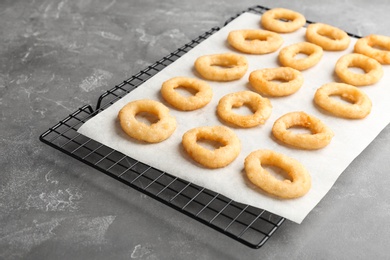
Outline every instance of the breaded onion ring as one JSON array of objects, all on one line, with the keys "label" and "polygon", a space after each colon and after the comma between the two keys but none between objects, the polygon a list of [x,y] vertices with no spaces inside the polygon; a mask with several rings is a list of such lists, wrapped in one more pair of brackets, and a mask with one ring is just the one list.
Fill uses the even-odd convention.
[{"label": "breaded onion ring", "polygon": [[[273,125],[272,132],[275,137],[282,142],[287,144],[298,148],[311,150],[323,148],[329,144],[334,135],[331,129],[328,127],[321,121],[317,118],[304,112],[290,112],[277,119]],[[310,130],[312,134],[302,133],[295,133],[287,129],[295,126],[303,127]]]},{"label": "breaded onion ring", "polygon": [[[382,67],[380,63],[374,59],[361,54],[353,53],[351,54],[347,54],[341,57],[337,62],[335,68],[335,72],[340,79],[345,83],[356,86],[364,86],[373,84],[377,82],[381,79],[383,75],[383,71]],[[348,69],[350,67],[357,67],[362,69],[366,72],[363,74],[356,73]]]},{"label": "breaded onion ring", "polygon": [[195,68],[200,75],[204,78],[208,80],[217,81],[230,81],[239,79],[243,77],[246,72],[248,68],[248,64],[247,60],[244,56],[232,53],[225,53],[221,54],[208,55],[202,56],[196,59],[195,64]]},{"label": "breaded onion ring", "polygon": [[274,8],[262,14],[261,21],[261,25],[267,30],[279,33],[286,33],[293,32],[305,25],[306,21],[305,17],[301,14],[297,12],[288,9],[280,8]]},{"label": "breaded onion ring", "polygon": [[350,38],[346,32],[336,27],[327,24],[319,23],[311,24],[307,27],[306,34],[306,39],[310,42],[315,44],[323,48],[323,50],[332,51],[339,51],[347,49],[350,43]]},{"label": "breaded onion ring", "polygon": [[[301,42],[299,43],[293,44],[282,49],[279,54],[279,60],[282,65],[286,67],[290,67],[302,71],[308,69],[314,66],[319,62],[323,55],[323,51],[322,48],[314,44],[307,42]],[[308,57],[300,59],[295,59],[295,57],[298,53],[302,53],[308,55]]]},{"label": "breaded onion ring", "polygon": [[390,36],[377,35],[374,34],[358,39],[354,47],[354,51],[372,58],[376,60],[382,64],[390,64]]},{"label": "breaded onion ring", "polygon": [[[271,102],[267,99],[256,93],[251,91],[240,91],[242,92],[231,93],[221,98],[218,104],[217,109],[217,113],[219,117],[225,121],[234,125],[246,128],[253,127],[264,123],[270,116],[272,111],[272,107]],[[248,105],[254,113],[250,115],[241,115],[236,113],[232,111],[232,108],[238,108],[244,105]]]},{"label": "breaded onion ring", "polygon": [[[290,95],[296,92],[300,89],[304,82],[304,78],[301,72],[292,68],[288,67],[279,67],[277,68],[272,68],[256,70],[250,73],[249,80],[252,87],[258,92],[265,95],[277,97]],[[282,81],[281,83],[273,82],[273,80],[278,80]]]},{"label": "breaded onion ring", "polygon": [[[213,94],[212,90],[208,83],[204,81],[199,80],[195,78],[179,77],[175,77],[166,81],[162,84],[161,93],[162,97],[171,105],[176,108],[183,111],[189,111],[198,109],[203,107],[207,105],[211,101]],[[194,90],[196,91],[195,95],[186,97],[174,90],[179,87],[182,87]]]},{"label": "breaded onion ring", "polygon": [[239,51],[244,53],[253,54],[265,54],[275,52],[283,43],[283,38],[279,34],[272,32],[264,30],[236,30],[230,32],[228,36],[227,40],[229,44]]},{"label": "breaded onion ring", "polygon": [[[226,166],[232,162],[239,154],[241,150],[241,144],[236,134],[230,129],[224,126],[214,126],[212,127],[200,127],[189,130],[182,136],[182,143],[185,150],[193,160],[208,168],[221,168]],[[223,146],[213,150],[205,148],[196,142],[200,140],[206,140],[219,143]]]},{"label": "breaded onion ring", "polygon": [[[316,92],[314,98],[315,103],[320,107],[336,116],[345,118],[356,119],[361,119],[366,117],[371,111],[372,103],[369,97],[363,92],[354,86],[342,83],[329,83],[320,87]],[[330,97],[335,95],[339,96],[343,99],[349,102],[352,102],[352,104],[348,104],[343,102],[338,101]]]},{"label": "breaded onion ring", "polygon": [[[166,139],[172,135],[176,128],[176,119],[169,114],[169,109],[161,103],[156,101],[150,100],[138,100],[130,102],[123,107],[119,112],[118,117],[121,127],[125,133],[131,137],[141,141],[152,143],[160,142]],[[152,114],[158,117],[158,121],[149,125],[137,120],[136,115],[142,112],[144,112]]]},{"label": "breaded onion ring", "polygon": [[[258,150],[251,153],[246,157],[244,165],[247,177],[252,183],[266,192],[277,197],[285,199],[291,199],[300,197],[306,194],[311,189],[311,176],[303,165],[299,161],[280,153],[270,150]],[[265,169],[262,166],[264,165],[275,166],[280,168],[286,172],[291,180],[289,179],[279,180],[272,175]]]}]

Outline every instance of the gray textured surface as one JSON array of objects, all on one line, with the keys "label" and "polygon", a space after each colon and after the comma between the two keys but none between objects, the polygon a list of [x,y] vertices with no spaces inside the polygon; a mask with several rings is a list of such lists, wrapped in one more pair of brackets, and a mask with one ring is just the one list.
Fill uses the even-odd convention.
[{"label": "gray textured surface", "polygon": [[240,11],[256,4],[272,7],[280,6],[297,10],[305,15],[308,20],[330,23],[352,33],[363,35],[371,33],[390,35],[388,16],[390,8],[387,0],[359,1],[248,1],[217,1],[205,3],[197,1],[85,0],[74,1],[60,0],[37,0],[33,1],[9,0],[0,2],[0,135],[0,169],[0,259],[34,259],[217,259],[366,259],[375,257],[382,259],[389,258],[390,222],[389,178],[390,126],[386,128],[374,141],[345,171],[328,194],[300,225],[287,221],[260,250],[250,249],[194,221],[39,142],[38,136],[67,115],[85,104],[95,104],[99,95],[214,26],[221,26],[226,19]]}]

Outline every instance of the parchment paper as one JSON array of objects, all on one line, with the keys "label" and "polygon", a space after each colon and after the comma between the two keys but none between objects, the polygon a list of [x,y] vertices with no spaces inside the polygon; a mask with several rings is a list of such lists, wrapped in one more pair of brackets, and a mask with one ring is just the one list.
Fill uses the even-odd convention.
[{"label": "parchment paper", "polygon": [[[160,95],[161,83],[173,77],[178,76],[199,77],[192,66],[196,58],[203,55],[236,51],[229,46],[226,40],[229,31],[239,29],[259,29],[260,15],[244,13],[233,21],[123,98],[84,124],[78,131],[83,134],[140,161],[179,177],[222,194],[234,200],[270,211],[299,224],[326,194],[346,167],[353,161],[390,121],[390,66],[383,66],[385,74],[378,84],[359,88],[369,95],[373,103],[372,113],[363,120],[350,120],[334,117],[319,110],[313,103],[313,96],[317,88],[326,83],[338,80],[334,74],[334,65],[341,55],[352,52],[356,39],[352,38],[349,49],[341,52],[324,52],[324,56],[316,66],[303,72],[305,82],[301,89],[291,96],[279,98],[270,98],[273,106],[272,115],[264,125],[248,129],[233,128],[242,143],[242,151],[236,160],[225,168],[213,170],[207,169],[193,162],[185,153],[181,145],[181,137],[187,130],[200,126],[224,125],[216,116],[216,106],[220,98],[228,93],[245,90],[251,90],[248,80],[250,72],[256,69],[278,67],[277,52],[265,55],[245,55],[249,62],[248,72],[241,80],[225,83],[209,82],[213,89],[213,99],[206,107],[190,112],[181,112],[169,106]],[[247,181],[243,167],[244,158],[251,152],[258,149],[271,149],[299,160],[310,172],[312,179],[312,188],[304,197],[291,200],[283,200],[270,197]],[[156,144],[147,144],[138,142],[125,135],[118,124],[117,117],[118,112],[127,102],[140,99],[151,99],[159,101],[171,108],[171,114],[177,118],[178,126],[173,135],[164,142]],[[310,151],[296,149],[282,145],[272,137],[271,130],[274,121],[284,114],[292,111],[304,111],[319,118],[333,130],[335,135],[330,145],[320,150]],[[296,32],[282,35],[284,42],[282,47],[305,40],[305,27]],[[344,190],[348,192],[348,185]]]}]

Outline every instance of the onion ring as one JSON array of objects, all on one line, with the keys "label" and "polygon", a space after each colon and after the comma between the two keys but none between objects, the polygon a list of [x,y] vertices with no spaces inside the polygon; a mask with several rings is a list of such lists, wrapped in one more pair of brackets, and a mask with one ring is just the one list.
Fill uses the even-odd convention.
[{"label": "onion ring", "polygon": [[[198,109],[203,107],[207,105],[211,101],[213,94],[212,90],[208,83],[204,81],[199,80],[195,78],[179,77],[175,77],[166,81],[162,84],[161,93],[162,97],[171,105],[176,108],[183,111],[189,111]],[[182,87],[192,89],[196,91],[196,94],[189,97],[186,97],[174,90],[179,87]]]},{"label": "onion ring", "polygon": [[[328,127],[321,121],[317,118],[304,112],[290,112],[277,119],[274,124],[272,130],[273,135],[279,140],[286,144],[293,146],[298,148],[311,150],[323,148],[329,144],[334,135],[331,129]],[[298,134],[288,130],[289,128],[295,126],[300,126],[309,129],[311,132],[311,134],[302,133]]]},{"label": "onion ring", "polygon": [[[292,68],[288,67],[280,67],[276,68],[270,68],[266,69],[256,70],[250,73],[249,80],[251,86],[258,92],[270,96],[277,97],[290,95],[296,92],[300,89],[304,82],[304,78],[301,72]],[[281,83],[273,82],[273,80],[279,80],[284,81]]]},{"label": "onion ring", "polygon": [[227,40],[229,44],[239,51],[244,53],[253,54],[266,54],[274,52],[283,44],[283,38],[279,34],[272,32],[264,30],[236,30],[230,32],[228,36]]},{"label": "onion ring", "polygon": [[[372,103],[369,97],[363,92],[354,86],[342,83],[329,83],[320,87],[316,92],[314,98],[315,103],[320,107],[336,116],[345,118],[356,119],[361,119],[366,117],[371,111]],[[337,95],[344,99],[353,103],[354,104],[344,104],[344,103],[331,98],[332,95]]]},{"label": "onion ring", "polygon": [[196,59],[195,64],[195,68],[200,75],[204,78],[208,80],[217,81],[230,81],[237,80],[243,77],[246,72],[248,68],[248,64],[247,60],[244,56],[232,53],[225,53],[221,54],[208,55],[202,56]]},{"label": "onion ring", "polygon": [[[383,71],[382,67],[380,63],[374,59],[361,54],[355,53],[347,54],[341,57],[337,62],[335,68],[335,72],[340,79],[345,83],[356,86],[363,86],[370,85],[374,84],[380,80],[383,75]],[[362,69],[366,72],[363,74],[355,73],[348,69],[350,67],[357,67]]]},{"label": "onion ring", "polygon": [[[246,157],[244,165],[247,177],[252,183],[266,192],[277,197],[285,199],[291,199],[304,196],[311,188],[311,176],[303,165],[299,161],[280,153],[275,152],[271,150],[258,150],[251,153]],[[279,180],[269,173],[262,165],[267,165],[279,167],[286,172],[291,179]]]},{"label": "onion ring", "polygon": [[[138,100],[130,102],[123,107],[118,113],[118,117],[121,127],[126,134],[135,139],[151,143],[155,143],[163,141],[172,135],[176,128],[176,119],[169,114],[169,110],[166,106],[159,102],[152,100],[145,100]],[[150,113],[158,117],[159,120],[155,123],[148,125],[144,123],[137,120],[135,116],[141,112],[145,112]]]},{"label": "onion ring", "polygon": [[339,51],[344,50],[349,47],[350,42],[350,38],[347,33],[340,29],[327,24],[319,23],[311,24],[307,27],[306,34],[306,39],[310,42],[315,44],[323,48],[323,50],[332,51]]},{"label": "onion ring", "polygon": [[[240,91],[242,92],[231,93],[221,98],[218,104],[217,109],[217,113],[219,117],[225,121],[234,125],[246,128],[253,127],[264,123],[269,118],[271,114],[272,108],[271,102],[267,99],[256,93],[251,91]],[[233,112],[231,108],[236,108],[244,105],[249,105],[254,114],[248,115],[241,115]]]},{"label": "onion ring", "polygon": [[[221,168],[226,166],[236,159],[241,150],[241,144],[236,134],[230,129],[224,126],[214,126],[212,127],[200,127],[189,130],[182,136],[182,143],[185,150],[192,159],[202,165],[208,168]],[[222,146],[213,150],[207,149],[196,142],[203,139],[220,143]]]},{"label": "onion ring", "polygon": [[[262,14],[261,21],[261,25],[266,29],[274,32],[281,33],[288,33],[293,32],[305,25],[306,21],[305,17],[301,14],[297,12],[288,9],[280,8],[275,8],[270,10],[269,10]],[[288,20],[286,22],[281,20]]]},{"label": "onion ring", "polygon": [[[357,53],[363,54],[376,60],[382,64],[390,64],[390,37],[381,35],[377,35],[374,34],[361,38],[355,43],[354,50]],[[380,48],[381,49],[375,49],[376,46]]]},{"label": "onion ring", "polygon": [[[279,60],[282,65],[286,67],[290,67],[302,71],[308,69],[314,66],[319,62],[323,55],[323,51],[322,48],[314,44],[307,42],[302,42],[294,44],[285,47],[280,51],[279,56]],[[308,57],[301,59],[297,59],[293,58],[299,53],[302,53],[308,55]]]}]

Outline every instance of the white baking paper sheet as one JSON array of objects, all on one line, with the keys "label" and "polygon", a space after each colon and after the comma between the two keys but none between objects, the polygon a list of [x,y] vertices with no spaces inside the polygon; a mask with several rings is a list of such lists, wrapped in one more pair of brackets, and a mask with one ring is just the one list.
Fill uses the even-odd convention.
[{"label": "white baking paper sheet", "polygon": [[[181,145],[181,137],[187,130],[201,126],[223,125],[216,115],[216,106],[220,98],[229,93],[244,90],[251,90],[248,80],[250,72],[257,69],[278,67],[277,52],[265,55],[245,55],[249,62],[249,68],[245,76],[240,80],[225,83],[209,82],[213,89],[213,99],[206,107],[190,112],[181,112],[169,106],[160,95],[161,84],[168,79],[178,76],[199,77],[192,66],[196,58],[203,55],[236,51],[229,46],[226,40],[229,31],[239,29],[259,29],[260,15],[244,13],[213,35],[120,100],[84,124],[78,131],[83,134],[140,161],[179,177],[222,194],[236,201],[264,209],[279,215],[299,224],[326,194],[346,167],[353,161],[390,121],[390,66],[383,66],[385,74],[378,84],[359,88],[369,95],[373,103],[372,113],[363,120],[350,120],[338,118],[323,113],[312,103],[315,90],[325,83],[337,81],[334,71],[334,65],[341,55],[352,52],[356,39],[352,38],[349,49],[341,52],[325,52],[321,61],[314,67],[303,72],[305,83],[298,92],[288,97],[270,98],[273,106],[272,115],[264,125],[248,129],[233,128],[242,143],[242,151],[236,160],[225,168],[212,170],[204,168],[191,160],[185,153]],[[258,149],[271,149],[299,160],[310,172],[312,179],[312,188],[305,196],[297,199],[285,200],[270,197],[247,181],[243,167],[245,157],[251,152]],[[176,117],[178,124],[177,129],[169,139],[157,144],[140,143],[125,135],[118,124],[117,115],[119,110],[130,101],[139,99],[151,99],[159,101],[171,108],[171,114]],[[271,129],[275,120],[284,114],[292,111],[304,111],[319,118],[333,130],[335,135],[331,143],[321,150],[311,151],[295,149],[278,143],[272,136]],[[305,41],[305,28],[301,28],[298,32],[282,35],[284,42],[282,47],[295,43]],[[351,187],[344,187],[346,192]]]}]

